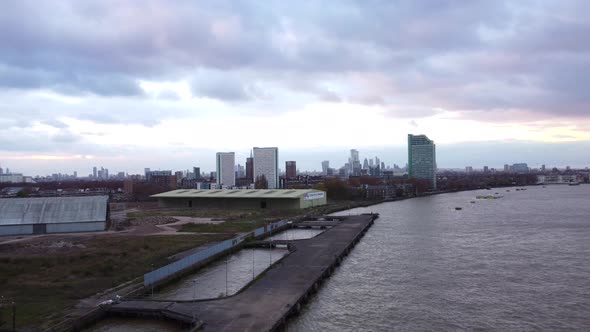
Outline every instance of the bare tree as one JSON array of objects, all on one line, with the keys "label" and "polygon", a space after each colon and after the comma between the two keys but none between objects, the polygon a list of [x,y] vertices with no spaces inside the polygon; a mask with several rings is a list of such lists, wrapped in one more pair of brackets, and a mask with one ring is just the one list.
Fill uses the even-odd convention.
[{"label": "bare tree", "polygon": [[264,174],[257,176],[255,182],[255,189],[268,189],[268,182]]}]

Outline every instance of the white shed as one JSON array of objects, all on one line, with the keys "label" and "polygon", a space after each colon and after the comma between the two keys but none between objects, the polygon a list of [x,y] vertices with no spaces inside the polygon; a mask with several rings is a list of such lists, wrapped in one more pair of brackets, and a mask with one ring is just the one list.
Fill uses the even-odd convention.
[{"label": "white shed", "polygon": [[0,199],[0,235],[24,235],[57,233],[101,231],[105,230],[108,214],[108,196],[84,196],[80,197],[52,197],[30,198],[14,198]]}]

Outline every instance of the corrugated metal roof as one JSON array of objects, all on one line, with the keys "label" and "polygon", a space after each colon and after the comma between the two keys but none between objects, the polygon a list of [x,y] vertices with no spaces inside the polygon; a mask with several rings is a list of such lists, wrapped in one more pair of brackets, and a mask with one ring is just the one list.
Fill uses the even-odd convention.
[{"label": "corrugated metal roof", "polygon": [[31,224],[54,223],[89,222],[106,221],[107,213],[108,196],[83,196],[81,197],[53,197],[31,198],[18,198],[0,199],[0,225],[20,225]]},{"label": "corrugated metal roof", "polygon": [[317,192],[321,192],[321,191],[310,189],[258,189],[254,190],[250,189],[201,190],[190,190],[183,189],[179,190],[175,190],[158,194],[151,196],[157,198],[277,198],[294,199],[299,198],[309,193]]}]

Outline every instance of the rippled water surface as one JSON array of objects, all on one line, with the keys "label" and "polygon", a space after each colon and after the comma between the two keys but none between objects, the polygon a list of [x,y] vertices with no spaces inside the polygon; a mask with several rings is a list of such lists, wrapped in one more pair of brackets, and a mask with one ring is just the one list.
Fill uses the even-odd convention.
[{"label": "rippled water surface", "polygon": [[[380,217],[362,240],[315,296],[289,325],[289,331],[386,331],[495,330],[499,331],[532,330],[590,331],[590,185],[568,186],[527,187],[526,191],[499,189],[454,193],[389,203],[340,213],[379,212]],[[505,198],[493,200],[476,200],[476,195],[489,195],[498,192]]]},{"label": "rippled water surface", "polygon": [[176,332],[187,331],[187,329],[180,326],[180,325],[167,321],[155,319],[139,319],[133,318],[109,317],[100,321],[95,325],[84,331],[89,332],[159,332],[163,331],[170,332]]}]

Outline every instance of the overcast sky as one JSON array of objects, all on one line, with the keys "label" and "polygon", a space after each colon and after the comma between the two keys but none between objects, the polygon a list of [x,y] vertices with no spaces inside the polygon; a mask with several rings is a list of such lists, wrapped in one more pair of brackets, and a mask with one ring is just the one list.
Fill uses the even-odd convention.
[{"label": "overcast sky", "polygon": [[0,3],[0,166],[32,175],[76,171],[85,176],[94,165],[132,173],[142,172],[143,168],[181,170],[196,166],[212,171],[215,151],[235,151],[241,165],[252,146],[278,146],[281,161],[297,160],[299,170],[321,169],[320,160],[330,159],[334,168],[344,163],[352,147],[360,150],[361,158],[378,156],[388,164],[406,164],[407,133],[426,134],[437,143],[439,167],[498,166],[508,163],[590,166],[590,24],[587,1],[489,1],[414,0],[402,1],[74,1],[6,1]]}]

